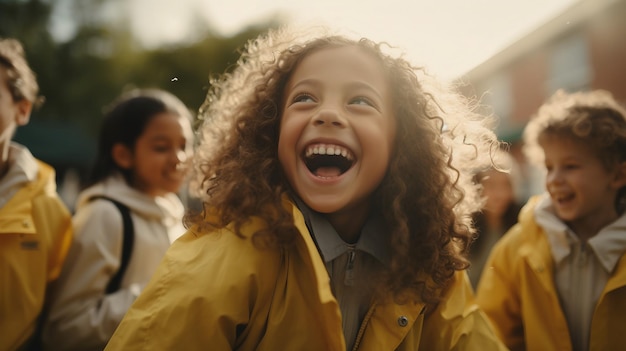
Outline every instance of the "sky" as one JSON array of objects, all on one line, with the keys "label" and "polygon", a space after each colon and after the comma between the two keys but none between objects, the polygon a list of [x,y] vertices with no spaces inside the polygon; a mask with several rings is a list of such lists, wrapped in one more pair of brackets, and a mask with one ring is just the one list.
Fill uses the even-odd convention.
[{"label": "sky", "polygon": [[530,32],[579,0],[318,0],[312,1],[290,0],[134,0],[127,2],[132,20],[132,28],[143,42],[149,46],[180,41],[190,36],[189,23],[193,17],[208,21],[211,27],[225,35],[231,35],[250,25],[261,23],[270,18],[279,18],[288,23],[319,25],[325,25],[375,40],[388,42],[406,53],[406,57],[414,64],[425,66],[432,73],[445,80],[455,79]]}]

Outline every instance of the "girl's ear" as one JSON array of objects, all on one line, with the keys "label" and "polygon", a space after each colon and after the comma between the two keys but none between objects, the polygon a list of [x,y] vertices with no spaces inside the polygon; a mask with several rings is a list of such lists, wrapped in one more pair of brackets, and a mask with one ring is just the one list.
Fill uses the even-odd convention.
[{"label": "girl's ear", "polygon": [[117,143],[113,145],[112,152],[112,157],[115,163],[120,167],[124,169],[130,169],[133,164],[133,158],[132,151],[125,145],[121,143]]},{"label": "girl's ear", "polygon": [[626,186],[626,161],[622,161],[624,162],[620,162],[617,166],[615,177],[615,184],[617,189],[621,189],[622,187]]}]

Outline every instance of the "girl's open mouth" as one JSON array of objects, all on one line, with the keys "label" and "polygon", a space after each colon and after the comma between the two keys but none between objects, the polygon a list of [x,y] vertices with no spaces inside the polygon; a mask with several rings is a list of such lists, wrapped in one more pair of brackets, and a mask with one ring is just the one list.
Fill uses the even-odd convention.
[{"label": "girl's open mouth", "polygon": [[354,165],[354,157],[352,152],[348,149],[342,146],[326,144],[311,144],[305,150],[305,154],[303,158],[305,164],[311,173],[319,177],[336,177],[342,175]]}]

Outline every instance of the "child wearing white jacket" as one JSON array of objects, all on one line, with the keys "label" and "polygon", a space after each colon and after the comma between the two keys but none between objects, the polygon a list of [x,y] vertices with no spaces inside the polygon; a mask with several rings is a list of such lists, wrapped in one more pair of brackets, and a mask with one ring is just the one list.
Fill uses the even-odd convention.
[{"label": "child wearing white jacket", "polygon": [[184,183],[193,137],[189,111],[179,99],[162,90],[139,90],[123,95],[106,115],[100,134],[98,154],[89,186],[79,196],[73,221],[75,238],[52,298],[52,303],[44,328],[43,342],[47,350],[102,350],[132,303],[149,280],[171,243],[185,231],[182,222],[184,207],[176,194]]}]

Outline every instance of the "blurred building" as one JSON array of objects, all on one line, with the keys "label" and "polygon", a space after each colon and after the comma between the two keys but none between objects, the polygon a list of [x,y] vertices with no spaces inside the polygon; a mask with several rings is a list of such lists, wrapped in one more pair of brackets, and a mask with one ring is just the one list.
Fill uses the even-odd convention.
[{"label": "blurred building", "polygon": [[[460,81],[462,93],[472,97],[479,97],[482,103],[490,107],[490,111],[500,119],[496,131],[500,139],[512,143],[512,151],[520,163],[525,163],[519,152],[519,142],[526,122],[544,101],[558,89],[564,89],[568,91],[603,89],[611,91],[618,100],[626,103],[626,0],[579,0],[566,10],[467,73]],[[530,184],[524,191],[529,195],[541,190],[542,185]]]},{"label": "blurred building", "polygon": [[82,182],[87,176],[96,152],[96,142],[74,125],[68,122],[65,123],[39,120],[38,116],[32,116],[30,122],[26,125],[18,128],[13,140],[28,147],[32,154],[37,158],[51,165],[56,170],[56,182],[58,191],[62,199],[70,210],[74,211],[74,205],[79,191],[83,186]]}]

